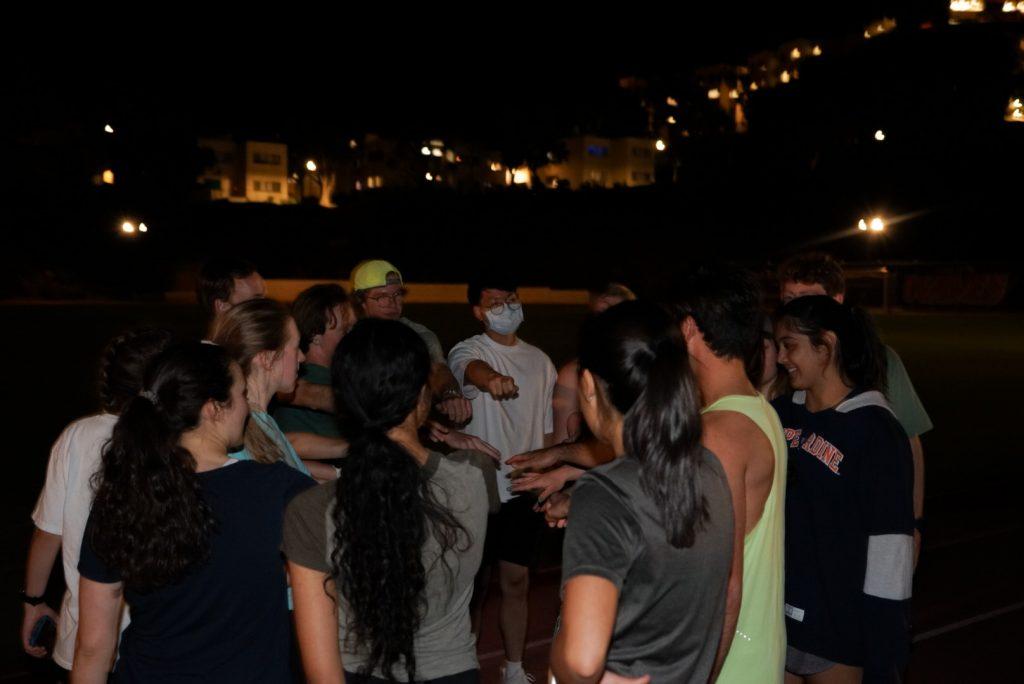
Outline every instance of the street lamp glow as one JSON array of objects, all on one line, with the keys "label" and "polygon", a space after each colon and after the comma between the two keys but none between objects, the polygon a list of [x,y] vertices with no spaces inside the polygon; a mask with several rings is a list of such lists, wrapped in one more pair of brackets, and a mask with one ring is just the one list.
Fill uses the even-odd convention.
[{"label": "street lamp glow", "polygon": [[670,124],[676,124],[677,122],[676,118],[675,117],[670,115],[667,119],[667,123]]},{"label": "street lamp glow", "polygon": [[676,99],[670,96],[666,98],[666,104],[669,106],[673,107],[677,107],[678,103]]},{"label": "street lamp glow", "polygon": [[886,227],[884,222],[881,218],[876,216],[871,219],[869,225],[870,231],[876,233],[880,233],[884,231]]},{"label": "street lamp glow", "polygon": [[438,148],[433,148],[431,151],[432,156],[437,157],[441,157],[443,154],[442,150]]},{"label": "street lamp glow", "polygon": [[425,146],[423,146],[420,151],[423,156],[430,156],[431,152],[429,147]]},{"label": "street lamp glow", "polygon": [[433,179],[433,174],[429,172],[428,171],[425,175],[425,179],[428,181],[432,181]]},{"label": "street lamp glow", "polygon": [[658,139],[655,143],[655,147],[657,151],[661,152],[665,151],[667,147],[665,143],[662,139]]},{"label": "street lamp glow", "polygon": [[729,98],[732,99],[738,99],[739,97],[739,93],[737,89],[731,89],[729,92]]},{"label": "street lamp glow", "polygon": [[787,84],[791,81],[791,76],[788,70],[783,70],[780,76],[781,83]]},{"label": "street lamp glow", "polygon": [[140,222],[138,226],[138,232],[143,233],[144,233],[148,232],[148,228],[146,224],[144,222]]},{"label": "street lamp glow", "polygon": [[720,92],[718,88],[711,88],[708,92],[708,98],[711,100],[715,100],[720,98]]},{"label": "street lamp glow", "polygon": [[886,138],[884,131],[878,128],[874,134],[874,139],[880,142],[885,140]]},{"label": "street lamp glow", "polygon": [[750,90],[752,91],[756,91],[760,88],[759,87],[758,83],[755,81],[750,83]]},{"label": "street lamp glow", "polygon": [[105,169],[102,173],[102,181],[104,184],[113,185],[115,182],[115,176],[113,170],[109,169]]},{"label": "street lamp glow", "polygon": [[134,224],[130,221],[126,221],[122,223],[121,229],[123,233],[127,234],[131,234],[135,232],[136,228]]},{"label": "street lamp glow", "polygon": [[815,56],[821,56],[822,54],[822,50],[820,46],[819,45],[815,45],[812,50],[812,55]]},{"label": "street lamp glow", "polygon": [[110,124],[106,124],[104,127],[104,131],[109,134],[113,134],[114,133],[114,129],[113,128]]},{"label": "street lamp glow", "polygon": [[858,223],[858,230],[867,232],[868,228],[868,227],[867,223],[865,219],[860,219]]},{"label": "street lamp glow", "polygon": [[317,165],[314,160],[307,160],[305,166],[308,171],[313,172],[317,172]]},{"label": "street lamp glow", "polygon": [[791,50],[790,55],[791,59],[795,60],[799,60],[802,55],[799,47],[795,47]]}]

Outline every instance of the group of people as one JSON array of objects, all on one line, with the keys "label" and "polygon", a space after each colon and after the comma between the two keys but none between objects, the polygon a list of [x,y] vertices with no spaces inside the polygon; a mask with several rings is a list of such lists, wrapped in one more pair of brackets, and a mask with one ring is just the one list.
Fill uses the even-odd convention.
[{"label": "group of people", "polygon": [[[100,364],[101,413],[70,423],[53,446],[26,565],[22,640],[29,655],[48,655],[30,637],[42,619],[58,623],[52,658],[75,682],[304,681],[478,683],[477,646],[483,606],[496,567],[504,683],[532,682],[524,667],[530,575],[545,525],[564,527],[561,609],[550,653],[550,674],[557,682],[798,682],[897,681],[910,651],[907,611],[923,520],[923,456],[919,436],[932,427],[897,354],[882,344],[867,312],[845,303],[842,268],[827,255],[809,253],[785,262],[779,272],[781,307],[768,317],[757,277],[729,264],[688,269],[654,298],[638,300],[628,287],[612,282],[593,290],[576,357],[558,371],[545,353],[517,336],[525,315],[514,276],[496,271],[469,282],[467,304],[482,331],[445,352],[433,331],[402,316],[406,288],[398,268],[383,260],[362,261],[351,274],[351,294],[337,284],[314,284],[287,306],[267,298],[265,281],[251,264],[234,258],[210,261],[199,274],[199,300],[212,317],[207,340],[178,340],[161,330],[136,329],[110,341]],[[62,554],[67,589],[58,615],[42,599],[58,552]]]}]

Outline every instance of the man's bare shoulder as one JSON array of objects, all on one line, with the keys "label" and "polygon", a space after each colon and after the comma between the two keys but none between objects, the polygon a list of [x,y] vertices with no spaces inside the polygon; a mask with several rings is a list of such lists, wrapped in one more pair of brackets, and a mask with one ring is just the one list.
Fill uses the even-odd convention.
[{"label": "man's bare shoulder", "polygon": [[744,415],[733,411],[713,411],[703,415],[703,444],[721,460],[748,462],[761,457],[773,458],[772,446],[766,435],[754,422]]}]

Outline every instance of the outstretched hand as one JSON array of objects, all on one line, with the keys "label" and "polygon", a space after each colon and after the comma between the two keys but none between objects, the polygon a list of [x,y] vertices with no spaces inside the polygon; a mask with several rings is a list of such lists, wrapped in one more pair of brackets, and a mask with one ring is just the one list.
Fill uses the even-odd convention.
[{"label": "outstretched hand", "polygon": [[482,439],[447,427],[436,421],[430,420],[427,423],[431,439],[437,442],[443,443],[454,449],[479,451],[487,455],[494,461],[496,465],[500,465],[501,455],[497,449]]}]

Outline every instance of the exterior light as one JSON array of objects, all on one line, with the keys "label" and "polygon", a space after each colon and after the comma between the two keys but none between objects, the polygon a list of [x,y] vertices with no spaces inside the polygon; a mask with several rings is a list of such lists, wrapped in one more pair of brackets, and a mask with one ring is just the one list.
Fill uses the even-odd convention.
[{"label": "exterior light", "polygon": [[756,81],[755,82],[751,82],[750,86],[750,90],[752,91],[756,91],[760,88],[759,87]]},{"label": "exterior light", "polygon": [[867,223],[865,219],[860,219],[858,223],[858,230],[867,232],[868,228],[868,227]]},{"label": "exterior light", "polygon": [[104,184],[113,185],[115,181],[115,176],[114,172],[110,169],[105,169],[102,173],[102,181]]},{"label": "exterior light", "polygon": [[148,228],[146,224],[144,222],[140,222],[138,226],[138,232],[143,233],[144,233],[148,232]]},{"label": "exterior light", "polygon": [[720,92],[718,88],[713,88],[708,91],[708,98],[711,100],[715,100],[720,98]]},{"label": "exterior light", "polygon": [[737,89],[731,89],[729,92],[729,98],[734,99],[738,99],[739,97],[739,93]]},{"label": "exterior light", "polygon": [[313,172],[317,171],[317,165],[314,160],[307,160],[305,166],[308,171]]},{"label": "exterior light", "polygon": [[104,127],[104,131],[109,134],[113,134],[114,133],[114,129],[113,128],[110,124],[106,124]]},{"label": "exterior light", "polygon": [[1011,13],[1016,11],[1016,5],[1012,2],[1004,2],[1002,6],[1002,12],[1007,13]]},{"label": "exterior light", "polygon": [[815,45],[812,50],[812,55],[815,56],[821,56],[822,54],[822,50],[820,46],[819,45]]},{"label": "exterior light", "polygon": [[431,151],[432,156],[440,158],[443,154],[442,150],[438,148],[433,148]]},{"label": "exterior light", "polygon": [[433,180],[433,176],[432,173],[428,172],[425,174],[425,178],[427,181],[431,181]]},{"label": "exterior light", "polygon": [[502,166],[500,163],[496,162],[491,162],[489,166],[489,167],[492,172],[499,172],[502,170]]},{"label": "exterior light", "polygon": [[676,124],[677,122],[676,118],[673,116],[669,116],[667,119],[667,123],[670,124]]},{"label": "exterior light", "polygon": [[802,56],[800,49],[798,47],[794,47],[790,53],[790,58],[793,60],[799,60]]},{"label": "exterior light", "polygon": [[527,184],[529,181],[529,173],[528,169],[522,168],[518,168],[514,170],[513,179],[513,183],[518,185]]},{"label": "exterior light", "polygon": [[423,156],[430,156],[431,152],[429,147],[425,146],[423,146],[420,151]]},{"label": "exterior light", "polygon": [[1015,109],[1011,114],[1011,118],[1014,120],[1024,120],[1024,112],[1019,109]]},{"label": "exterior light", "polygon": [[785,84],[789,83],[791,79],[790,73],[785,69],[780,76],[780,81]]},{"label": "exterior light", "polygon": [[661,139],[657,139],[655,143],[655,147],[657,151],[661,152],[665,151],[667,147],[665,142]]},{"label": "exterior light", "polygon": [[868,224],[870,231],[876,233],[880,233],[884,231],[886,227],[884,221],[879,217],[873,217]]},{"label": "exterior light", "polygon": [[350,139],[348,144],[349,144],[350,149],[356,149],[358,146],[358,142],[354,139]]},{"label": "exterior light", "polygon": [[985,8],[985,4],[984,0],[951,0],[949,4],[950,10],[956,12],[968,12],[972,13],[983,12]]},{"label": "exterior light", "polygon": [[666,98],[666,104],[669,106],[674,107],[678,107],[678,103],[676,99],[670,96]]},{"label": "exterior light", "polygon": [[878,128],[874,134],[874,139],[880,142],[886,139],[885,132]]},{"label": "exterior light", "polygon": [[121,228],[122,232],[126,234],[132,234],[136,231],[136,227],[133,223],[129,221],[122,222]]}]

